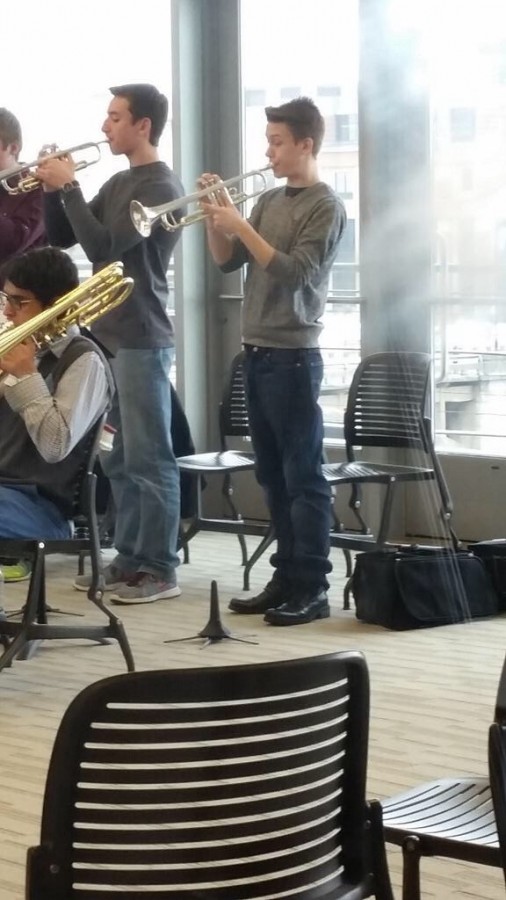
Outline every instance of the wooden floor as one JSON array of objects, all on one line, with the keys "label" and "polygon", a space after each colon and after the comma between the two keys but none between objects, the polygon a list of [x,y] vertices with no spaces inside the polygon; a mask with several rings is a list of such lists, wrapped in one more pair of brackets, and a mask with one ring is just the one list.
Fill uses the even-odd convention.
[{"label": "wooden floor", "polygon": [[[331,577],[331,619],[289,629],[266,626],[260,617],[239,617],[227,611],[228,600],[238,592],[243,580],[236,537],[201,534],[191,544],[191,563],[178,569],[183,593],[179,599],[126,608],[122,613],[138,669],[217,665],[285,659],[356,647],[365,652],[370,670],[372,690],[369,796],[382,798],[419,781],[445,775],[486,772],[486,732],[493,715],[494,695],[506,647],[506,618],[425,630],[396,633],[358,623],[353,613],[340,610],[344,573],[341,554],[333,550],[334,571]],[[37,842],[45,774],[55,731],[64,710],[77,691],[94,680],[126,670],[118,645],[100,646],[89,642],[53,641],[42,644],[33,659],[19,662],[0,673],[0,900],[22,900],[26,849]],[[423,899],[498,900],[506,895],[501,871],[431,859],[423,862]],[[48,564],[50,590],[47,602],[99,619],[84,595],[71,589],[76,560],[54,556]],[[209,589],[211,578],[218,581],[222,620],[235,634],[259,641],[256,645],[227,640],[202,649],[201,640],[165,645],[163,639],[191,636],[206,626],[209,613]],[[253,572],[252,589],[261,588],[270,575],[268,562],[261,560]],[[23,602],[26,586],[16,585],[6,589],[5,605],[10,608]],[[400,899],[400,857],[395,848],[390,855],[392,880]]]}]

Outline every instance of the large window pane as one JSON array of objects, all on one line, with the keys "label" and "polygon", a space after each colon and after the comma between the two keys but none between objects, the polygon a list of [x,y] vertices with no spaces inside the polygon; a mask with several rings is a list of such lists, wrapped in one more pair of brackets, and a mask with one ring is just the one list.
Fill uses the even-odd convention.
[{"label": "large window pane", "polygon": [[[24,137],[22,158],[27,161],[35,159],[42,144],[55,143],[62,148],[103,139],[101,128],[110,98],[108,87],[133,82],[152,82],[170,98],[171,94],[171,34],[170,3],[161,3],[156,0],[144,0],[140,16],[138,4],[130,0],[89,0],[79,12],[61,0],[48,0],[39,4],[30,4],[29,13],[20,17],[21,40],[6,40],[2,53],[3,71],[12,75],[3,79],[1,103],[12,111],[20,120]],[[125,157],[113,158],[107,146],[103,146],[101,161],[78,174],[86,198],[90,199],[109,176],[126,166]],[[161,158],[170,164],[172,159],[172,130],[169,110],[169,122],[160,141]],[[90,268],[83,252],[75,252],[82,272],[87,274]]]},{"label": "large window pane", "polygon": [[434,225],[434,346],[436,357],[436,393],[439,446],[448,450],[505,455],[506,449],[506,425],[504,415],[506,384],[506,190],[505,166],[506,124],[506,5],[498,0],[448,0],[437,5],[437,15],[427,16],[427,43],[432,114],[432,162]]},{"label": "large window pane", "polygon": [[296,96],[308,95],[317,103],[326,120],[326,134],[319,160],[320,176],[340,194],[347,208],[348,224],[331,277],[321,342],[325,363],[325,375],[321,401],[329,435],[339,433],[348,386],[360,355],[360,325],[358,260],[359,216],[357,84],[358,80],[358,0],[313,0],[310,16],[296,16],[293,0],[242,0],[241,7],[244,172],[266,166],[265,105],[278,105]]}]

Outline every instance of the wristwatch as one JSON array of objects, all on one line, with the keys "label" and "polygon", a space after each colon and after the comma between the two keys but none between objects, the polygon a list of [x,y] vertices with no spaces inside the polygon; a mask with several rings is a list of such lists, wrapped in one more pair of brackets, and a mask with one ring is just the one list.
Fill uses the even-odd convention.
[{"label": "wristwatch", "polygon": [[65,193],[71,192],[75,189],[80,187],[78,180],[74,180],[70,182],[67,182],[63,185],[61,190]]}]

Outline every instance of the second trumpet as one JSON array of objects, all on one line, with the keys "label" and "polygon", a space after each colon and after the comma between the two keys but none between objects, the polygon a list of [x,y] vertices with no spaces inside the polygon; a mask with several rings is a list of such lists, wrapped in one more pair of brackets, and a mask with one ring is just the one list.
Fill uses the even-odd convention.
[{"label": "second trumpet", "polygon": [[101,157],[100,145],[109,142],[105,141],[83,143],[66,149],[59,149],[54,145],[46,145],[37,160],[27,163],[20,163],[0,172],[0,182],[7,191],[12,194],[26,193],[35,190],[41,183],[35,174],[35,170],[41,162],[51,159],[62,158],[72,154],[84,153],[88,151],[94,151],[96,155],[90,158],[85,157],[75,162],[75,170],[79,171],[99,161]]},{"label": "second trumpet", "polygon": [[[155,224],[160,223],[167,231],[173,231],[202,220],[206,217],[206,213],[198,207],[202,199],[207,197],[211,198],[221,191],[225,191],[234,205],[238,205],[264,192],[267,187],[267,180],[266,173],[273,169],[270,165],[260,169],[253,170],[245,174],[236,176],[224,181],[218,180],[202,190],[155,207],[147,207],[135,200],[130,203],[130,213],[133,224],[139,233],[144,237],[149,236]],[[253,181],[252,187],[248,189],[248,181]],[[191,206],[198,206],[192,211]],[[184,208],[189,210],[183,214]]]}]

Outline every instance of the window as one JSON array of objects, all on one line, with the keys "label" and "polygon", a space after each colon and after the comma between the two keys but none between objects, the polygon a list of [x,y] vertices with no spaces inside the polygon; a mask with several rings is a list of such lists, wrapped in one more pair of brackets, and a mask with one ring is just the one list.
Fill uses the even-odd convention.
[{"label": "window", "polygon": [[[321,402],[324,412],[327,436],[339,436],[348,387],[360,354],[360,309],[358,301],[358,156],[357,133],[358,37],[358,0],[313,0],[310,17],[295,17],[293,0],[241,0],[242,45],[241,50],[244,116],[243,145],[245,149],[244,172],[261,166],[266,151],[264,109],[252,108],[251,94],[262,88],[265,94],[265,105],[277,105],[296,96],[305,95],[313,98],[324,116],[327,130],[319,159],[320,177],[338,190],[345,203],[349,222],[330,280],[321,344],[325,362],[325,371]],[[306,73],[304,82],[300,81],[301,71]]]},{"label": "window", "polygon": [[345,144],[356,144],[358,141],[358,116],[355,114],[338,114],[330,117],[326,121],[326,139],[328,143]]},{"label": "window", "polygon": [[347,170],[335,171],[334,176],[334,189],[340,196],[344,200],[352,199],[354,194],[357,177],[358,173],[348,168]]},{"label": "window", "polygon": [[280,91],[280,97],[282,102],[286,102],[297,97],[301,95],[301,87],[282,87]]},{"label": "window", "polygon": [[262,90],[249,89],[244,92],[244,102],[246,107],[265,107],[266,103],[266,92]]},{"label": "window", "polygon": [[[18,73],[3,84],[2,103],[20,119],[24,140],[22,159],[30,161],[36,158],[43,144],[56,142],[61,149],[103,139],[101,128],[110,98],[109,86],[135,82],[152,82],[171,99],[171,28],[170,5],[148,0],[144,3],[141,17],[133,0],[111,0],[107,3],[91,0],[86,4],[86,14],[79,15],[74,35],[69,39],[69,6],[62,0],[53,0],[49,3],[30,6],[30,25],[23,37],[23,52],[30,61],[29,68],[21,62],[16,40],[3,48],[3,70]],[[103,182],[126,165],[125,157],[114,158],[104,144],[99,162],[80,172],[78,177],[87,199],[91,199]],[[169,120],[160,142],[160,156],[170,164],[172,159],[172,132],[169,106]],[[90,265],[79,247],[72,252],[83,275],[90,273]],[[48,31],[48,14],[51,19],[50,52],[46,40],[40,39]],[[38,90],[39,81],[44,89]]]},{"label": "window", "polygon": [[476,133],[476,111],[471,108],[454,108],[449,110],[450,118],[450,138],[452,142],[467,141],[471,141],[475,139]]},{"label": "window", "polygon": [[506,419],[504,414],[506,387],[506,269],[505,238],[506,180],[504,176],[506,83],[502,76],[506,35],[506,14],[503,5],[490,0],[469,0],[465,3],[449,0],[438,7],[438,17],[426,16],[426,27],[432,130],[432,198],[435,225],[433,279],[433,342],[436,364],[437,447],[449,452],[494,455],[506,455]]}]

